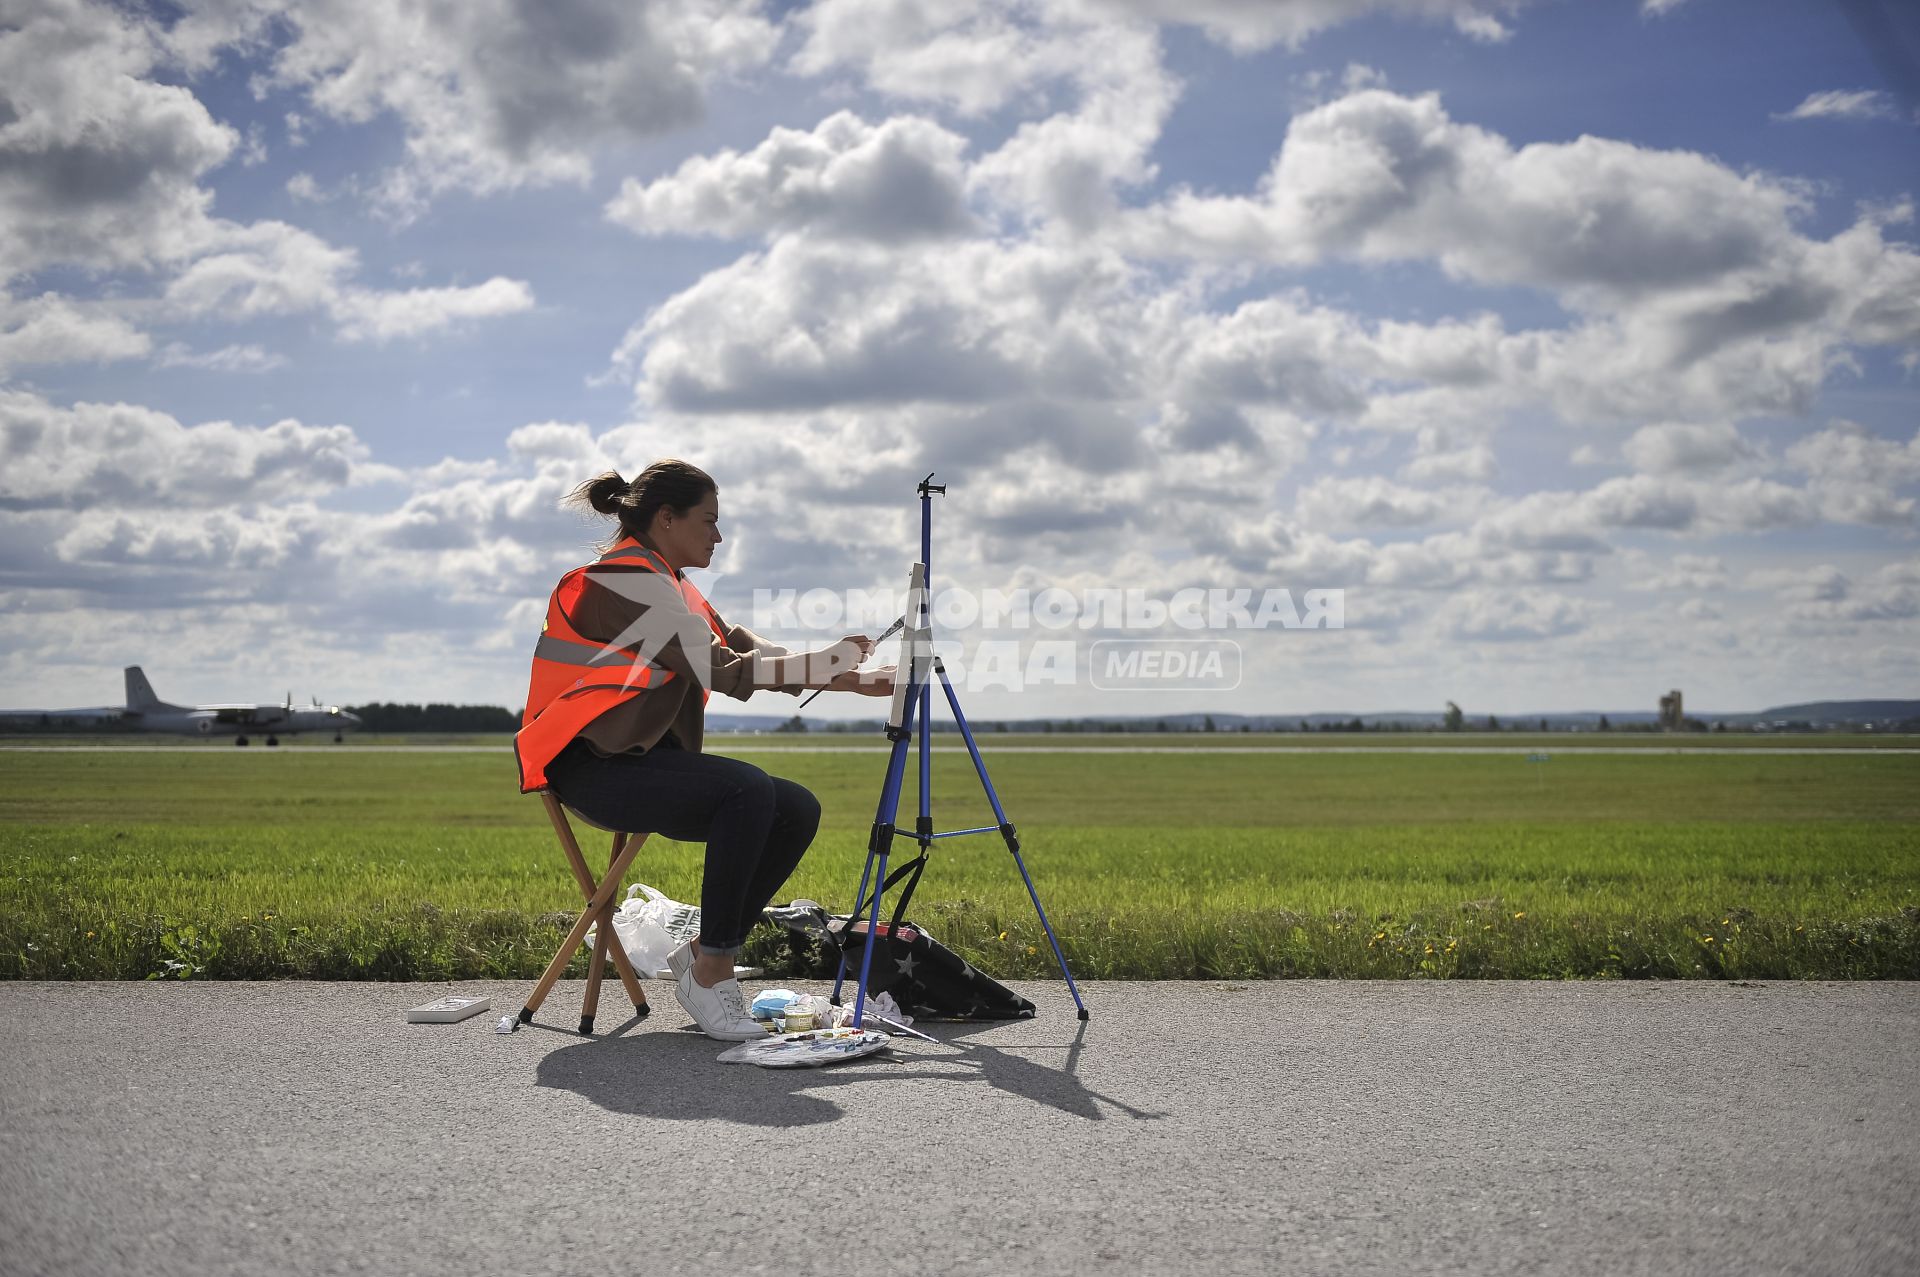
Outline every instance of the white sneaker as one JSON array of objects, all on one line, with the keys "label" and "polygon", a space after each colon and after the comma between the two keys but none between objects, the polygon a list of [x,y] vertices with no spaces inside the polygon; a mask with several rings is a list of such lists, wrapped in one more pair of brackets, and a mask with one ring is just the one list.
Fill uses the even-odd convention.
[{"label": "white sneaker", "polygon": [[665,960],[667,966],[676,982],[687,979],[693,963],[692,940],[689,939],[670,951]]},{"label": "white sneaker", "polygon": [[698,1027],[710,1037],[718,1040],[738,1042],[751,1041],[767,1037],[767,1028],[751,1017],[738,980],[729,978],[710,988],[698,985],[692,978],[690,965],[687,974],[676,981],[675,992],[676,998]]}]

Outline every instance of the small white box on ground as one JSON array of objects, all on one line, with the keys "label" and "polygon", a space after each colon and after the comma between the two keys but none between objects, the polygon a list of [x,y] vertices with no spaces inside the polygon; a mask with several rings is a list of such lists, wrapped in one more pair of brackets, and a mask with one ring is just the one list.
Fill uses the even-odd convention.
[{"label": "small white box on ground", "polygon": [[406,1013],[406,1020],[411,1023],[455,1023],[490,1009],[490,1000],[485,997],[458,997],[450,996],[410,1009]]}]

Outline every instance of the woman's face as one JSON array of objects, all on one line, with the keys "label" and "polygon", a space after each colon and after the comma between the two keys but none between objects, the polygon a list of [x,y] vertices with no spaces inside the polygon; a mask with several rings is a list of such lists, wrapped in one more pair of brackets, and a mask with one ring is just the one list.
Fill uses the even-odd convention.
[{"label": "woman's face", "polygon": [[660,510],[654,521],[654,538],[662,555],[677,569],[710,567],[714,550],[723,540],[718,527],[719,512],[716,494],[709,493],[701,503],[683,514],[666,508]]}]

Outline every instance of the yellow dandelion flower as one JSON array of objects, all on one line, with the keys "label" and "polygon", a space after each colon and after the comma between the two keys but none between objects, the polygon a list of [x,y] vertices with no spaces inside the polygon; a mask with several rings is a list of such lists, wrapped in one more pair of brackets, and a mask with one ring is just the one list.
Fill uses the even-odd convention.
[{"label": "yellow dandelion flower", "polygon": [[1804,932],[1804,926],[1796,926],[1793,930],[1797,933]]},{"label": "yellow dandelion flower", "polygon": [[1483,926],[1483,930],[1489,930],[1493,929],[1493,924],[1486,924]]},{"label": "yellow dandelion flower", "polygon": [[1007,941],[1009,932],[1003,931],[998,934],[998,940],[1002,942]]},{"label": "yellow dandelion flower", "polygon": [[1521,912],[1516,912],[1513,916],[1516,920],[1525,918],[1528,915],[1522,910]]},{"label": "yellow dandelion flower", "polygon": [[86,934],[86,938],[93,938],[96,936],[96,932],[89,930]]},{"label": "yellow dandelion flower", "polygon": [[1037,947],[1031,946],[1027,946],[1026,953],[1031,956],[1037,954]]},{"label": "yellow dandelion flower", "polygon": [[1704,944],[1710,944],[1714,942],[1714,937],[1710,935],[1701,937],[1701,942]]}]

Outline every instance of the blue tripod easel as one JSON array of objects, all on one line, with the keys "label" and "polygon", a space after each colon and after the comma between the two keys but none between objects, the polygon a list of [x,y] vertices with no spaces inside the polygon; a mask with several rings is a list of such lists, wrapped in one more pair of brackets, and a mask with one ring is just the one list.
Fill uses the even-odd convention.
[{"label": "blue tripod easel", "polygon": [[[892,746],[855,907],[856,913],[873,887],[856,991],[854,1027],[862,1027],[875,937],[879,932],[881,898],[889,885],[888,859],[897,829],[896,821],[909,741],[918,725],[919,811],[913,836],[919,847],[920,862],[923,866],[935,839],[999,832],[1013,857],[1082,1020],[1090,1018],[1021,855],[1015,827],[1009,823],[944,665],[932,651],[928,574],[931,539],[931,496],[945,493],[945,485],[932,485],[930,473],[917,487],[922,507],[920,561],[914,565],[906,611],[903,644],[905,682],[897,682],[886,734]],[[997,825],[935,833],[931,818],[930,676],[937,676],[996,818]],[[837,975],[831,1001],[839,1005],[846,972],[844,963]]]}]

